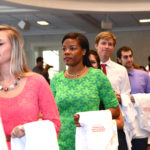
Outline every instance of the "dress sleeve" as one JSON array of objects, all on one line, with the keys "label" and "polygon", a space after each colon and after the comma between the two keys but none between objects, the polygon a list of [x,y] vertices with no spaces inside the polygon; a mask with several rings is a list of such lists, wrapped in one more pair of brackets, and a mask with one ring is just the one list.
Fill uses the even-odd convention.
[{"label": "dress sleeve", "polygon": [[103,102],[105,109],[112,108],[114,108],[118,106],[119,104],[114,92],[114,91],[109,80],[108,79],[105,75],[101,73],[100,77],[100,81],[99,81],[100,83],[99,92],[100,90],[99,95],[100,93],[100,98]]},{"label": "dress sleeve", "polygon": [[45,120],[49,120],[53,122],[55,126],[57,134],[57,136],[59,132],[61,127],[61,123],[59,115],[58,108],[53,95],[48,83],[47,82],[44,78],[45,77],[41,77],[41,83],[39,93],[39,104],[40,110],[42,114],[42,119]]}]

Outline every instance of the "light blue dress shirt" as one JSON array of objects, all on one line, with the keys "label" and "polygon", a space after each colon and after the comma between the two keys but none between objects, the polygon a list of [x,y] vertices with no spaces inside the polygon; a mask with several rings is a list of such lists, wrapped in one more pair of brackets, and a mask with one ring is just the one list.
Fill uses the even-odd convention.
[{"label": "light blue dress shirt", "polygon": [[150,93],[150,77],[147,73],[147,72],[141,70],[133,69],[127,74],[129,74],[129,78],[131,86],[131,94],[142,93]]}]

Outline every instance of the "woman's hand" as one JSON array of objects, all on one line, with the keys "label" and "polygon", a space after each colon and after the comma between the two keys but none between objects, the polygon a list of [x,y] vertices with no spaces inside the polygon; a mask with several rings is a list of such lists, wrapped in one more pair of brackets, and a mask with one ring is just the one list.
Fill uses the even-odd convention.
[{"label": "woman's hand", "polygon": [[24,126],[22,125],[20,125],[16,127],[12,130],[11,137],[14,138],[20,138],[25,135]]},{"label": "woman's hand", "polygon": [[109,108],[109,110],[110,110],[112,114],[112,118],[115,119],[117,119],[119,117],[120,113],[120,107],[118,106],[114,108]]},{"label": "woman's hand", "polygon": [[75,114],[74,117],[74,122],[76,126],[76,127],[80,127],[79,118],[80,117],[79,114]]}]

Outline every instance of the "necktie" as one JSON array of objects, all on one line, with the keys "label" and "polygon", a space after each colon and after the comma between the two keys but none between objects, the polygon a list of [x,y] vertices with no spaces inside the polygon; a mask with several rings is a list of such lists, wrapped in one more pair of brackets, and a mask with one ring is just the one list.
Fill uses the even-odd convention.
[{"label": "necktie", "polygon": [[105,75],[107,75],[106,68],[106,64],[101,64],[102,70]]}]

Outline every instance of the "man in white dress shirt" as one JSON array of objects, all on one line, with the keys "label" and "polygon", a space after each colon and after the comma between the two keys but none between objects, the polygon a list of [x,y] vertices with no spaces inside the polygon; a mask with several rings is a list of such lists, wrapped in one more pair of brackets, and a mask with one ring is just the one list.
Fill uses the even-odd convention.
[{"label": "man in white dress shirt", "polygon": [[150,76],[150,55],[148,58],[148,65],[146,66],[146,70]]},{"label": "man in white dress shirt", "polygon": [[[95,47],[97,51],[100,58],[100,64],[105,64],[106,67],[102,68],[102,69],[104,73],[106,69],[106,74],[110,81],[114,90],[119,101],[121,104],[121,94],[125,94],[129,95],[131,90],[130,85],[129,79],[128,77],[127,70],[122,66],[111,60],[110,57],[112,53],[114,50],[116,42],[116,37],[110,32],[101,32],[96,36],[95,43]],[[119,140],[119,150],[127,150],[127,146],[125,138],[125,134],[124,134],[123,130],[119,130],[118,132]]]}]

